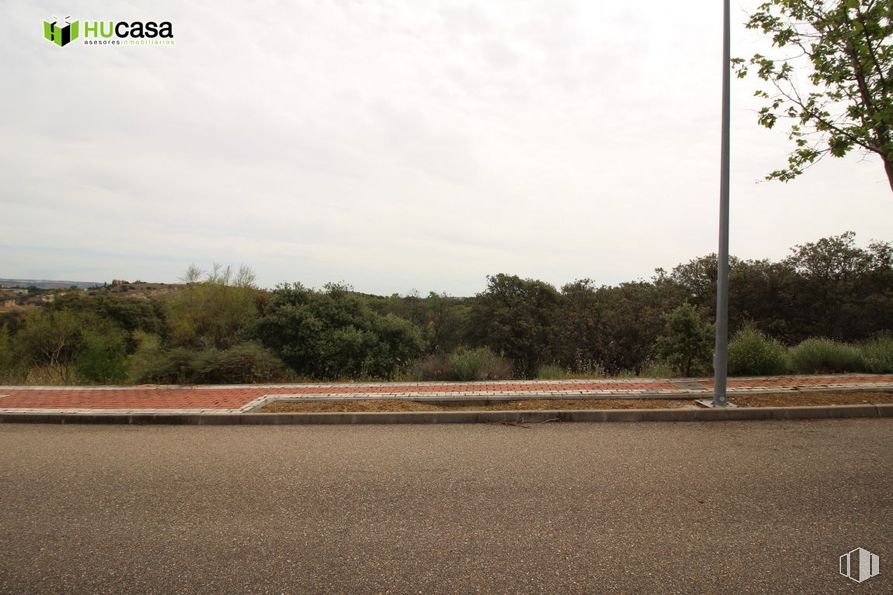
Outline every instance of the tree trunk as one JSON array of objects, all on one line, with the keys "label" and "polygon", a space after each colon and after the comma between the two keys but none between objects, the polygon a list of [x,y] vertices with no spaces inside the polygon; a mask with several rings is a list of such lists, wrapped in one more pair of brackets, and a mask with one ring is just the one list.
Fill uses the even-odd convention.
[{"label": "tree trunk", "polygon": [[884,164],[886,173],[892,190],[893,190],[893,161],[888,159],[884,159]]}]

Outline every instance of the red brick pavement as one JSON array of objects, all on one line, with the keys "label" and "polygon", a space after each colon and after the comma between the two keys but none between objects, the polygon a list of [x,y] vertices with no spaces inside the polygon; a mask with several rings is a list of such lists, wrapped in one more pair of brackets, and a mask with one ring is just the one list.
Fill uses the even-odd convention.
[{"label": "red brick pavement", "polygon": [[[48,388],[0,388],[0,409],[237,409],[262,396],[274,394],[333,395],[371,394],[371,395],[490,392],[495,394],[570,391],[590,393],[604,392],[632,394],[657,391],[685,391],[691,389],[691,381],[686,381],[686,387],[680,386],[671,380],[651,380],[604,380],[561,382],[454,383],[323,385],[263,386],[249,387],[129,387],[109,389],[74,389],[70,387]],[[729,389],[756,388],[807,388],[825,385],[853,385],[869,383],[893,383],[893,375],[848,376],[821,376],[744,379],[729,379]],[[712,381],[706,379],[697,381],[705,389],[711,388]]]}]

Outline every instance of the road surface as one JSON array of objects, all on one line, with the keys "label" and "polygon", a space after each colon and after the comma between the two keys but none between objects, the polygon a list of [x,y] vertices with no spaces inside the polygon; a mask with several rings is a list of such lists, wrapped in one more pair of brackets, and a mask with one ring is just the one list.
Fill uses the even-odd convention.
[{"label": "road surface", "polygon": [[[7,593],[536,592],[880,592],[890,592],[893,560],[893,420],[887,419],[780,422],[541,424],[528,429],[501,425],[185,427],[0,425],[0,591]],[[858,585],[838,574],[838,556],[860,545],[880,556],[881,575]]]}]

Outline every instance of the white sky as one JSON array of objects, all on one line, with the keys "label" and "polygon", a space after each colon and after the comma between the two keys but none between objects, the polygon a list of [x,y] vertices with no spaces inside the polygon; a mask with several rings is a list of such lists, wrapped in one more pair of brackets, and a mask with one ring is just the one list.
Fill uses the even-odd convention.
[{"label": "white sky", "polygon": [[[4,31],[0,41],[0,277],[103,281],[118,278],[174,282],[190,264],[249,264],[265,287],[289,280],[317,286],[328,281],[348,281],[358,290],[385,294],[432,290],[467,296],[485,288],[485,275],[504,272],[561,284],[584,276],[606,285],[637,278],[715,250],[719,170],[721,1],[617,3],[604,1],[352,2],[31,2],[3,1]],[[853,229],[860,244],[893,238],[893,199],[879,159],[856,156],[825,160],[793,183],[761,182],[762,176],[784,164],[788,147],[783,130],[768,131],[755,124],[754,82],[733,80],[731,251],[742,258],[781,258],[792,245]],[[172,47],[57,47],[42,38],[42,20],[67,15],[80,20],[171,20],[176,44]],[[733,55],[748,56],[764,42],[741,25],[758,1],[733,2]]]}]

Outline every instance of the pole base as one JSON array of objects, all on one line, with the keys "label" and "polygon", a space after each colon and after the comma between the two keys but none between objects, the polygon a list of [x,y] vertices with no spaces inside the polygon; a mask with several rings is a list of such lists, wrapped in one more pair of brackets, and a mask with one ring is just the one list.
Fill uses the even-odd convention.
[{"label": "pole base", "polygon": [[[700,399],[695,401],[696,404],[704,407],[711,408],[717,408],[714,403],[713,399]],[[718,407],[721,408],[738,408],[735,404],[727,401],[725,407]]]}]

